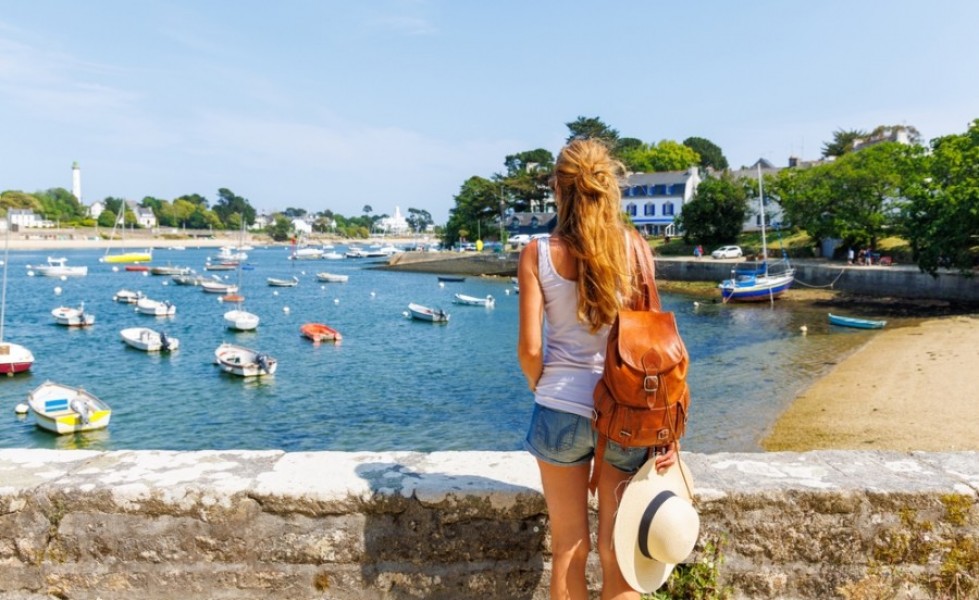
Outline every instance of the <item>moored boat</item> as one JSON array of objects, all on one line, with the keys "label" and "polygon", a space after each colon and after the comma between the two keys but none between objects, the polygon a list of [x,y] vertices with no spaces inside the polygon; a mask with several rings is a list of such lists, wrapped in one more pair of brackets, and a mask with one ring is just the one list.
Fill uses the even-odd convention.
[{"label": "moored boat", "polygon": [[228,328],[239,331],[250,331],[256,329],[260,322],[260,318],[256,315],[239,308],[225,313],[223,317]]},{"label": "moored boat", "polygon": [[154,266],[149,269],[149,271],[152,275],[161,276],[186,275],[191,273],[192,269],[188,267],[183,267],[167,265],[168,266]]},{"label": "moored boat", "polygon": [[830,324],[840,326],[864,329],[879,329],[885,327],[887,320],[875,320],[837,315],[829,313],[828,318]]},{"label": "moored boat", "polygon": [[437,323],[447,323],[450,315],[440,308],[435,309],[414,303],[409,303],[408,310],[411,318],[423,321]]},{"label": "moored boat", "polygon": [[137,299],[136,306],[136,312],[147,315],[154,316],[174,316],[176,311],[176,306],[168,300],[166,301],[158,301],[145,297]]},{"label": "moored boat", "polygon": [[224,294],[231,294],[238,291],[238,286],[234,284],[222,282],[214,280],[204,280],[199,284],[203,292],[207,293]]},{"label": "moored boat", "polygon": [[13,343],[0,341],[0,374],[5,374],[10,375],[28,371],[34,362],[34,357],[31,351],[25,347],[21,345]]},{"label": "moored boat", "polygon": [[491,295],[487,295],[486,297],[482,298],[470,296],[463,294],[456,293],[454,296],[454,303],[458,304],[489,307],[493,307],[495,304],[495,298]]},{"label": "moored boat", "polygon": [[133,327],[120,330],[120,337],[126,344],[132,347],[145,352],[174,351],[179,348],[179,339],[174,337],[167,336],[164,332],[159,332],[150,328],[140,327]]},{"label": "moored boat", "polygon": [[56,308],[51,311],[56,323],[60,325],[71,327],[85,327],[93,325],[95,321],[95,315],[85,312],[83,303],[77,308],[62,306]]},{"label": "moored boat", "polygon": [[149,266],[143,265],[137,263],[137,264],[126,265],[124,268],[125,271],[132,272],[145,272],[149,271]]},{"label": "moored boat", "polygon": [[443,282],[461,282],[465,281],[465,276],[439,275],[437,277],[438,281]]},{"label": "moored boat", "polygon": [[242,377],[258,377],[274,375],[277,368],[277,360],[269,355],[255,350],[234,344],[222,343],[215,351],[216,364],[225,372]]},{"label": "moored boat", "polygon": [[88,266],[68,266],[66,257],[47,257],[47,261],[45,265],[28,266],[29,269],[33,269],[35,273],[43,276],[52,277],[82,277],[87,275],[88,271]]},{"label": "moored boat", "polygon": [[347,275],[336,274],[327,272],[321,272],[316,274],[317,279],[322,282],[333,283],[344,283],[349,280],[349,276]]},{"label": "moored boat", "polygon": [[81,388],[67,386],[47,381],[28,394],[28,405],[35,418],[35,422],[38,427],[58,434],[66,434],[101,429],[108,426],[111,418],[111,410],[107,404],[91,393]]},{"label": "moored boat", "polygon": [[342,341],[342,335],[334,329],[322,323],[305,323],[299,328],[302,335],[316,343],[327,341]]},{"label": "moored boat", "polygon": [[271,277],[267,278],[267,284],[272,287],[294,287],[299,284],[299,279],[294,276],[288,279],[279,278],[275,278]]},{"label": "moored boat", "polygon": [[125,289],[121,289],[114,294],[113,299],[115,302],[122,303],[135,304],[139,299],[144,297],[142,292]]}]

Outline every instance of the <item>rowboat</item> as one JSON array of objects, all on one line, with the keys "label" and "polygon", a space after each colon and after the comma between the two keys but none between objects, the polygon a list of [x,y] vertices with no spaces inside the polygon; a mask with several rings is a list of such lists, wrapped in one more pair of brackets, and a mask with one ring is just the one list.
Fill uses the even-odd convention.
[{"label": "rowboat", "polygon": [[34,357],[31,351],[25,347],[21,345],[13,343],[0,341],[0,374],[5,374],[10,375],[23,372],[28,371],[34,362]]},{"label": "rowboat", "polygon": [[165,333],[156,331],[152,329],[143,327],[134,327],[120,330],[120,338],[128,345],[144,352],[173,351],[177,350],[179,346],[179,339],[174,337],[169,337]]},{"label": "rowboat", "polygon": [[200,286],[203,292],[207,293],[226,294],[234,293],[238,291],[238,285],[211,280],[205,280],[200,283]]},{"label": "rowboat", "polygon": [[304,247],[296,250],[291,257],[294,260],[317,260],[323,257],[323,251],[317,248]]},{"label": "rowboat", "polygon": [[186,274],[177,274],[170,276],[173,282],[178,285],[182,285],[199,286],[204,281],[210,280],[208,278],[198,274],[191,272]]},{"label": "rowboat", "polygon": [[465,281],[465,277],[461,276],[439,275],[437,277],[439,282],[461,282]]},{"label": "rowboat", "polygon": [[325,251],[321,258],[325,260],[340,260],[346,257],[342,254],[333,250],[326,252]]},{"label": "rowboat", "polygon": [[423,321],[437,323],[447,323],[450,315],[441,309],[434,309],[414,303],[409,303],[408,310],[411,318]]},{"label": "rowboat", "polygon": [[327,341],[336,341],[338,342],[342,340],[342,336],[338,331],[322,323],[305,323],[300,328],[301,334],[316,343]]},{"label": "rowboat", "polygon": [[299,283],[299,279],[294,276],[288,279],[275,278],[271,277],[267,278],[267,285],[274,287],[295,287]]},{"label": "rowboat", "polygon": [[239,309],[228,311],[224,314],[224,319],[228,328],[239,331],[250,331],[256,329],[260,322],[260,318],[255,314]]},{"label": "rowboat", "polygon": [[114,302],[122,303],[135,304],[139,299],[144,297],[142,292],[125,289],[120,289],[113,297]]},{"label": "rowboat", "polygon": [[484,298],[480,298],[456,293],[454,296],[454,303],[464,305],[483,306],[491,309],[495,304],[495,300],[492,295],[488,295]]},{"label": "rowboat", "polygon": [[150,268],[149,271],[152,275],[161,276],[185,275],[190,274],[192,270],[188,267],[172,266],[168,265],[166,266],[155,266]]},{"label": "rowboat", "polygon": [[105,428],[110,422],[111,410],[107,404],[92,394],[80,388],[66,386],[49,381],[46,381],[28,394],[28,406],[34,415],[36,425],[40,428],[59,434],[66,434]]},{"label": "rowboat", "polygon": [[67,266],[67,258],[62,258],[47,257],[47,265],[27,266],[32,269],[39,275],[50,277],[82,277],[87,275],[88,270],[88,266]]},{"label": "rowboat", "polygon": [[238,266],[238,262],[221,262],[219,263],[209,263],[205,264],[204,269],[207,271],[228,271],[235,270]]},{"label": "rowboat", "polygon": [[874,320],[836,315],[829,313],[828,317],[830,324],[840,326],[867,329],[878,329],[883,328],[886,324],[886,320]]},{"label": "rowboat", "polygon": [[56,308],[52,310],[52,314],[57,324],[72,327],[85,327],[93,325],[95,321],[95,315],[84,312],[84,306],[81,305],[77,308],[62,306]]},{"label": "rowboat", "polygon": [[146,297],[142,297],[137,300],[136,305],[136,312],[147,315],[161,317],[170,316],[174,316],[176,311],[176,306],[169,301],[158,301],[150,299]]},{"label": "rowboat", "polygon": [[346,283],[349,279],[348,275],[335,274],[326,272],[322,272],[316,274],[317,279],[322,282],[335,283]]},{"label": "rowboat", "polygon": [[252,349],[229,343],[223,343],[215,350],[216,363],[223,371],[242,377],[257,377],[274,375],[277,367],[277,360],[267,354],[258,352]]}]

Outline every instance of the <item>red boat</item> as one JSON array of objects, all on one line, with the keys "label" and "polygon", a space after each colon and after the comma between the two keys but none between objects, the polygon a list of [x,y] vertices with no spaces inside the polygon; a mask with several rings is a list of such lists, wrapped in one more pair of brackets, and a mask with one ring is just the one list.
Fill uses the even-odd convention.
[{"label": "red boat", "polygon": [[322,323],[306,323],[299,328],[302,335],[317,343],[325,341],[334,341],[338,342],[342,340],[342,335],[334,329]]},{"label": "red boat", "polygon": [[148,266],[137,264],[127,265],[125,267],[125,271],[140,272],[144,272],[149,270]]},{"label": "red boat", "polygon": [[6,374],[10,375],[23,372],[28,371],[34,361],[34,355],[26,348],[18,344],[14,344],[7,342],[0,342],[0,374]]}]

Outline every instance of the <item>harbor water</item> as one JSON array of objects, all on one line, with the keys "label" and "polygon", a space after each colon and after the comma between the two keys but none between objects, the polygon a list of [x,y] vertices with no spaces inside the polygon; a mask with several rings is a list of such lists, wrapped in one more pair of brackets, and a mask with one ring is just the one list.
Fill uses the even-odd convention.
[{"label": "harbor water", "polygon": [[[4,340],[27,346],[36,357],[30,373],[0,378],[0,447],[49,448],[202,450],[206,449],[359,450],[518,450],[521,446],[533,401],[516,361],[518,298],[509,279],[470,277],[461,282],[440,282],[435,275],[378,270],[364,259],[290,261],[287,247],[253,249],[240,275],[244,309],[261,316],[261,324],[253,333],[227,330],[222,315],[232,307],[196,286],[177,286],[169,276],[155,276],[100,262],[101,251],[10,251]],[[700,452],[760,450],[759,440],[797,393],[874,333],[828,326],[825,312],[784,303],[752,305],[723,304],[663,294],[665,309],[675,311],[690,356],[691,413],[684,448]],[[114,411],[109,429],[57,437],[36,427],[32,415],[15,415],[15,405],[26,402],[28,393],[46,380],[84,388],[106,401]],[[227,340],[273,355],[280,362],[275,377],[245,380],[223,373],[214,365],[214,349]],[[180,349],[171,354],[146,354],[123,344],[118,331],[135,326],[152,327],[180,340]],[[206,272],[202,269],[214,249],[156,250],[152,265],[186,266],[236,283],[236,271]],[[174,317],[160,318],[136,314],[133,306],[112,301],[119,289],[139,290],[152,299],[170,301],[178,307]],[[51,256],[67,256],[69,265],[88,265],[86,277],[62,279],[37,276],[27,265],[43,264]],[[80,305],[97,318],[93,327],[73,330],[54,323],[52,308]],[[315,345],[299,335],[299,327],[306,322],[323,322],[342,332],[343,342]],[[451,315],[448,325],[413,321],[406,316],[409,302],[443,308]],[[453,304],[453,293],[496,298],[494,308]],[[350,275],[347,283],[321,283],[315,275],[322,271]],[[300,278],[296,288],[269,287],[266,277]]]}]

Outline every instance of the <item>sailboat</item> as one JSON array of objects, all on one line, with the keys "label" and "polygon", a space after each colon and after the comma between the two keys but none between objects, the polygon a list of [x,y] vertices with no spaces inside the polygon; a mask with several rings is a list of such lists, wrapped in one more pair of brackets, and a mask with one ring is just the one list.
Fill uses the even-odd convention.
[{"label": "sailboat", "polygon": [[120,224],[122,224],[120,235],[121,241],[124,237],[125,225],[124,221],[126,210],[125,200],[120,203],[120,213],[113,226],[110,242],[106,249],[106,253],[100,261],[106,263],[131,263],[150,262],[152,259],[152,249],[148,249],[144,251],[126,251],[116,254],[110,254],[111,246],[111,241],[115,236],[116,227]]},{"label": "sailboat", "polygon": [[[236,303],[236,308],[225,313],[224,318],[228,328],[239,331],[251,331],[258,327],[260,320],[258,316],[242,309],[242,304],[244,297],[236,294],[233,301]],[[239,292],[241,288],[242,265],[240,261],[236,266],[237,274],[237,288],[234,292]],[[240,235],[239,246],[243,245],[244,235],[244,214],[241,215],[241,231]]]},{"label": "sailboat", "polygon": [[723,301],[758,301],[773,300],[787,290],[793,283],[795,270],[791,265],[783,247],[782,252],[784,258],[774,261],[769,261],[766,234],[767,224],[765,214],[763,186],[760,164],[758,170],[759,192],[759,202],[762,230],[762,260],[738,263],[732,270],[731,278],[723,281],[719,285]]},{"label": "sailboat", "polygon": [[5,241],[3,261],[2,288],[0,295],[0,373],[10,375],[17,373],[28,371],[34,362],[34,357],[31,351],[21,345],[3,341],[6,299],[7,270],[9,254],[9,239],[10,223],[8,217],[6,225]]}]

